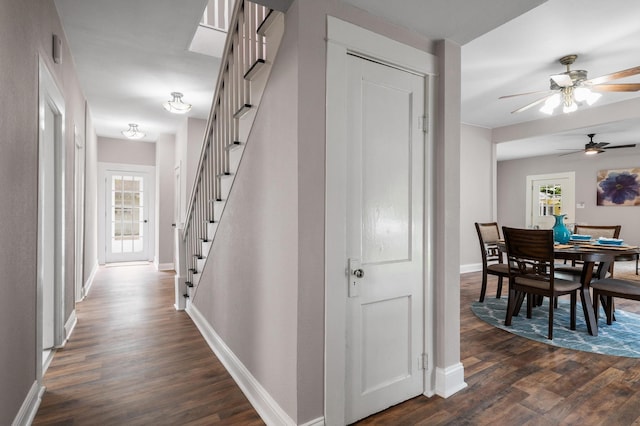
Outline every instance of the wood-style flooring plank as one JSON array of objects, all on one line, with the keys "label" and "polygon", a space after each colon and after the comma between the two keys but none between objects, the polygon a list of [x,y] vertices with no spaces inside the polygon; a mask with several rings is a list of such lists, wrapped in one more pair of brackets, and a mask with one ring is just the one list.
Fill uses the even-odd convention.
[{"label": "wood-style flooring plank", "polygon": [[[173,275],[156,272],[150,267],[101,268],[89,297],[78,305],[78,325],[66,347],[58,351],[45,377],[47,389],[34,424],[39,425],[251,425],[263,425],[262,421],[208,347],[187,315],[173,309]],[[470,304],[479,297],[480,273],[461,275],[461,357],[468,387],[447,399],[436,397],[417,397],[358,422],[363,425],[596,425],[600,424],[623,425],[640,424],[640,360],[636,359],[593,354],[556,347],[525,339],[495,328],[477,319],[470,309]],[[618,300],[616,307],[640,314],[640,302]],[[496,278],[489,277],[488,296],[495,295]]]},{"label": "wood-style flooring plank", "polygon": [[[640,425],[640,359],[593,354],[556,347],[522,338],[491,326],[475,317],[469,306],[479,298],[481,277],[480,273],[461,274],[461,360],[464,366],[467,388],[446,399],[438,397],[417,397],[355,423],[361,425],[497,425],[501,426],[544,425]],[[640,314],[640,302],[617,300],[616,308]],[[495,297],[496,277],[489,277],[488,297]]]},{"label": "wood-style flooring plank", "polygon": [[150,265],[103,267],[98,272],[88,297],[77,305],[78,324],[66,346],[57,351],[44,379],[46,390],[33,425],[199,425],[232,424],[260,425],[264,424],[241,391],[208,346],[187,314],[173,308],[174,277],[172,273],[158,272]]}]

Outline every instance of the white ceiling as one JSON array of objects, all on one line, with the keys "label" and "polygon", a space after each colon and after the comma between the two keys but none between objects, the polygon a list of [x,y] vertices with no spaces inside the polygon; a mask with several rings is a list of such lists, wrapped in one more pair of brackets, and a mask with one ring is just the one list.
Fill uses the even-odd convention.
[{"label": "white ceiling", "polygon": [[[462,45],[462,119],[464,123],[500,130],[508,129],[509,138],[501,137],[498,152],[499,159],[559,153],[558,148],[582,148],[587,141],[586,133],[597,133],[596,140],[618,144],[640,142],[640,119],[627,117],[613,124],[585,119],[563,125],[556,118],[546,119],[556,123],[546,131],[542,113],[535,108],[514,115],[509,112],[535,100],[536,96],[525,96],[504,100],[497,99],[503,95],[548,89],[549,76],[565,70],[557,61],[561,56],[574,53],[580,55],[572,69],[588,69],[589,78],[640,65],[640,1],[634,0],[491,0],[476,1],[460,0],[405,0],[391,2],[387,0],[342,0],[433,39],[447,38]],[[130,122],[136,122],[148,135],[145,140],[154,141],[161,133],[175,133],[183,118],[165,112],[160,105],[172,91],[181,91],[194,107],[189,116],[207,118],[220,59],[187,51],[207,0],[54,0],[62,20],[83,89],[87,97],[97,134],[117,138]],[[640,100],[640,93],[605,93],[595,106],[632,99]],[[640,82],[639,75],[619,82]],[[519,132],[519,126],[529,127],[529,131]],[[534,123],[541,131],[530,132]]]},{"label": "white ceiling", "polygon": [[155,141],[161,133],[175,134],[184,117],[166,112],[160,104],[169,99],[172,91],[184,93],[184,101],[194,105],[188,116],[207,119],[220,62],[217,58],[187,51],[205,7],[206,0],[55,0],[72,53],[81,85],[87,99],[96,131],[99,136],[123,138],[120,132],[128,128],[128,123],[137,123],[141,131],[147,133],[144,141]]}]

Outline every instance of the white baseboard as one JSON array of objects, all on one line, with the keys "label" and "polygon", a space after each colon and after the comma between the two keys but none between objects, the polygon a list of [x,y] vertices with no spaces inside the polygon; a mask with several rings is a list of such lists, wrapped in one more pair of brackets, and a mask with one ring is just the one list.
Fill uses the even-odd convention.
[{"label": "white baseboard", "polygon": [[66,343],[70,337],[77,323],[77,319],[76,310],[74,309],[71,313],[66,323],[65,324],[64,329],[65,333],[63,341],[59,347],[64,347]]},{"label": "white baseboard", "polygon": [[154,261],[154,264],[156,268],[156,270],[161,271],[171,271],[175,270],[174,265],[173,263],[158,263]]},{"label": "white baseboard", "polygon": [[180,276],[177,272],[174,278],[175,299],[174,308],[179,311],[183,311],[186,309],[187,303],[183,295],[186,291],[186,277]]},{"label": "white baseboard", "polygon": [[482,271],[482,263],[475,263],[477,264],[472,264],[460,265],[460,274],[465,273]]},{"label": "white baseboard", "polygon": [[467,387],[467,385],[464,379],[464,369],[462,363],[457,363],[457,364],[444,368],[436,368],[436,394],[444,398],[448,398],[450,396]]},{"label": "white baseboard", "polygon": [[[253,376],[249,370],[248,370],[219,336],[203,316],[193,304],[188,304],[186,310],[187,313],[192,319],[202,335],[219,360],[223,364],[259,415],[267,425],[292,426],[297,425]],[[309,423],[309,425],[316,425],[316,423]]]},{"label": "white baseboard", "polygon": [[32,385],[21,407],[11,425],[14,426],[26,426],[31,425],[35,417],[46,387],[39,385],[36,380]]},{"label": "white baseboard", "polygon": [[86,282],[85,282],[83,294],[83,300],[89,293],[89,291],[94,282],[95,276],[99,267],[99,264],[97,259],[95,260],[94,266]]},{"label": "white baseboard", "polygon": [[305,423],[299,426],[325,426],[325,422],[324,417],[320,417],[320,418],[315,419]]}]

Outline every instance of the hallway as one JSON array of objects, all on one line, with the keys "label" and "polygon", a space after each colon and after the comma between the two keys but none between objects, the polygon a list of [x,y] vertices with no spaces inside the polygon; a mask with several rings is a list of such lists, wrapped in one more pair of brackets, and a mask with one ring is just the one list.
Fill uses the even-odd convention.
[{"label": "hallway", "polygon": [[263,425],[262,421],[238,387],[208,346],[187,314],[173,309],[174,273],[156,272],[152,264],[144,265],[100,267],[88,295],[77,307],[78,323],[65,347],[57,352],[44,378],[46,390],[33,425],[147,425],[151,424],[174,425],[201,425],[226,424]]}]

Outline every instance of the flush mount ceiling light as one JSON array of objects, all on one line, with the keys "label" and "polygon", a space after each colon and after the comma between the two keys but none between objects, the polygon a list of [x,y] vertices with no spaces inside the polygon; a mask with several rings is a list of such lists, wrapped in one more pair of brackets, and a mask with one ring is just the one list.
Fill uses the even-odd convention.
[{"label": "flush mount ceiling light", "polygon": [[189,111],[192,107],[192,105],[187,103],[182,102],[182,98],[183,94],[179,92],[171,92],[172,100],[167,101],[163,103],[164,109],[172,113],[179,114],[184,114]]},{"label": "flush mount ceiling light", "polygon": [[140,131],[138,128],[138,125],[134,123],[130,123],[129,125],[129,129],[121,132],[124,136],[130,139],[140,139],[144,137],[145,133]]}]

